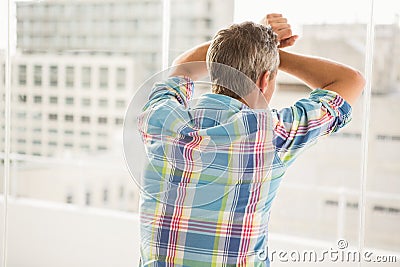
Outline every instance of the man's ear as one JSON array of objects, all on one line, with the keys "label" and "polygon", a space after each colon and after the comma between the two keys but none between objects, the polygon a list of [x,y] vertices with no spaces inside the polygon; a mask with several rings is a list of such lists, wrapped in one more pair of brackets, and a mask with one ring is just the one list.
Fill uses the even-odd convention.
[{"label": "man's ear", "polygon": [[264,94],[267,90],[269,82],[269,79],[270,73],[271,72],[267,71],[260,75],[260,76],[257,82],[257,86],[259,87],[261,92]]}]

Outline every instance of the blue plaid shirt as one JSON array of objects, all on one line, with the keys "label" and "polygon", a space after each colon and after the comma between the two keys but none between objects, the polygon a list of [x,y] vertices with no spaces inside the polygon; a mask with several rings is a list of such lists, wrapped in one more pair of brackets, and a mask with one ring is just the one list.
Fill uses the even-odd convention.
[{"label": "blue plaid shirt", "polygon": [[339,95],[333,92],[319,89],[314,90],[309,98],[301,99],[292,106],[281,110],[253,110],[239,101],[224,95],[208,93],[203,95],[198,99],[191,99],[195,84],[187,77],[172,77],[167,80],[156,84],[152,90],[148,102],[139,118],[139,128],[146,150],[148,161],[142,178],[145,193],[141,194],[141,258],[143,266],[268,266],[269,262],[265,255],[267,244],[268,223],[271,205],[286,169],[301,152],[320,137],[335,132],[350,121],[351,108]]}]

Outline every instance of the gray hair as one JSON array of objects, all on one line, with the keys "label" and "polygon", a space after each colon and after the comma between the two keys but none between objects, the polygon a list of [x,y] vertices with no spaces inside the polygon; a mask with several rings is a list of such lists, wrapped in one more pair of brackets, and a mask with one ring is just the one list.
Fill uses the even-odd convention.
[{"label": "gray hair", "polygon": [[[270,78],[273,78],[279,65],[278,42],[277,35],[272,31],[271,27],[258,24],[251,22],[246,22],[239,24],[232,24],[229,28],[220,30],[213,39],[207,54],[207,64],[210,74],[211,81],[213,82],[213,92],[230,96],[237,99],[243,98],[244,96],[248,95],[259,77],[267,71],[270,71]],[[241,72],[245,75],[236,75]]]}]

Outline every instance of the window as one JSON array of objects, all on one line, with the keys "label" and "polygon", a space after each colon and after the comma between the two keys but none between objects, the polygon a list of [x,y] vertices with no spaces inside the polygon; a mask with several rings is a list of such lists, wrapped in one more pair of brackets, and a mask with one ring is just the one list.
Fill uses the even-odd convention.
[{"label": "window", "polygon": [[82,75],[81,80],[83,89],[84,88],[89,88],[91,85],[91,68],[89,67],[82,67]]},{"label": "window", "polygon": [[65,100],[65,104],[68,105],[73,105],[74,103],[74,98],[72,97],[66,97]]},{"label": "window", "polygon": [[90,123],[90,117],[88,116],[81,116],[81,122],[84,123]]},{"label": "window", "polygon": [[73,115],[70,115],[68,114],[64,116],[65,121],[68,122],[73,122],[74,118]]},{"label": "window", "polygon": [[74,131],[72,130],[66,130],[65,129],[64,134],[69,135],[73,135],[74,133]]},{"label": "window", "polygon": [[72,204],[73,202],[73,195],[69,193],[70,194],[67,194],[65,203],[66,202],[68,204]]},{"label": "window", "polygon": [[57,134],[58,132],[58,130],[56,129],[51,128],[48,130],[49,134]]},{"label": "window", "polygon": [[90,136],[90,132],[86,131],[81,131],[80,135],[83,136]]},{"label": "window", "polygon": [[51,113],[51,115],[50,113],[48,117],[50,121],[56,121],[58,119],[58,115],[56,114]]},{"label": "window", "polygon": [[35,95],[34,98],[34,103],[38,104],[42,103],[42,96]]},{"label": "window", "polygon": [[42,84],[42,66],[38,65],[34,65],[34,85],[37,86],[41,86]]},{"label": "window", "polygon": [[73,146],[73,144],[71,143],[64,143],[64,147],[67,148],[72,148]]},{"label": "window", "polygon": [[101,124],[107,124],[107,117],[99,117],[98,119],[98,123]]},{"label": "window", "polygon": [[117,68],[116,75],[116,84],[117,88],[122,89],[124,89],[126,85],[126,69],[124,68]]},{"label": "window", "polygon": [[119,108],[125,108],[126,107],[126,103],[125,100],[116,100],[116,107]]},{"label": "window", "polygon": [[107,107],[108,105],[108,100],[106,99],[99,99],[98,104],[99,102],[99,107]]},{"label": "window", "polygon": [[81,103],[83,107],[87,107],[91,105],[91,99],[87,98],[83,98],[81,101]]},{"label": "window", "polygon": [[57,142],[55,141],[49,141],[48,144],[50,147],[54,147],[57,146]]},{"label": "window", "polygon": [[42,118],[42,113],[40,112],[33,112],[32,115],[32,119],[35,120],[41,120]]},{"label": "window", "polygon": [[33,140],[33,144],[36,145],[41,145],[42,144],[40,140]]},{"label": "window", "polygon": [[74,86],[74,67],[72,66],[66,66],[65,71],[65,86],[68,88],[70,88]]},{"label": "window", "polygon": [[123,118],[115,118],[115,125],[122,125],[123,123]]},{"label": "window", "polygon": [[122,184],[119,188],[119,196],[120,200],[123,200],[124,199],[125,189],[124,191],[124,187]]},{"label": "window", "polygon": [[103,203],[105,203],[106,204],[109,200],[109,194],[108,189],[104,189],[103,192]]},{"label": "window", "polygon": [[18,95],[18,101],[21,103],[26,103],[27,101],[27,96],[25,95]]},{"label": "window", "polygon": [[27,83],[27,66],[25,65],[19,65],[18,68],[18,84],[21,85],[26,85]]},{"label": "window", "polygon": [[58,97],[52,96],[50,96],[49,99],[49,103],[52,104],[57,104],[58,102]]},{"label": "window", "polygon": [[49,81],[49,85],[52,87],[57,87],[58,85],[58,67],[56,66],[50,66],[49,71],[49,76],[50,74]]},{"label": "window", "polygon": [[101,67],[99,70],[99,87],[103,89],[107,88],[108,86],[108,79],[109,79],[108,75],[109,72],[107,67]]},{"label": "window", "polygon": [[92,197],[90,192],[88,190],[85,195],[85,204],[88,206],[92,205],[91,204],[91,197]]}]

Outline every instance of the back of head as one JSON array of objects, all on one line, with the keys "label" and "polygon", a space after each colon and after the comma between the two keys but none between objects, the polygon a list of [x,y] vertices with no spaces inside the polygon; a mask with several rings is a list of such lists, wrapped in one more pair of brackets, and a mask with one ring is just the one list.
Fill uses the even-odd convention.
[{"label": "back of head", "polygon": [[[210,73],[214,93],[223,94],[238,99],[242,98],[250,93],[251,88],[260,76],[268,70],[273,78],[279,65],[278,42],[277,37],[270,27],[250,22],[245,22],[240,24],[235,24],[226,29],[220,30],[214,37],[207,54],[207,63]],[[240,72],[245,75],[237,75]]]}]

